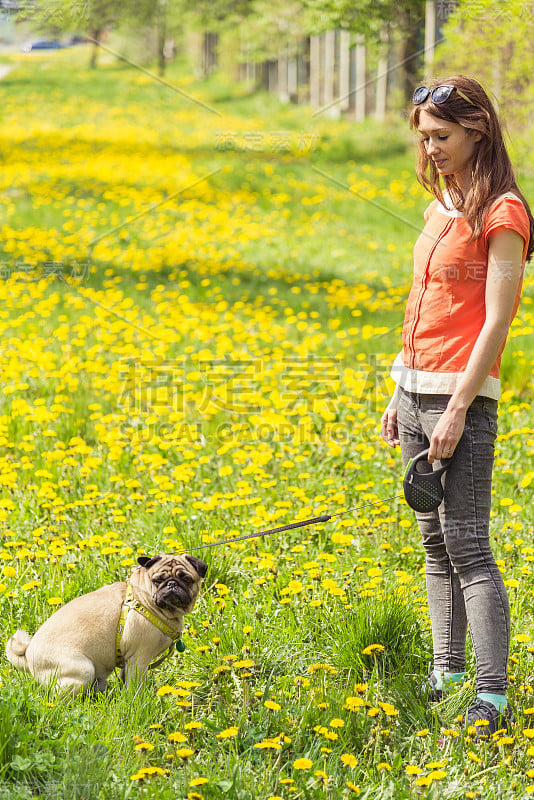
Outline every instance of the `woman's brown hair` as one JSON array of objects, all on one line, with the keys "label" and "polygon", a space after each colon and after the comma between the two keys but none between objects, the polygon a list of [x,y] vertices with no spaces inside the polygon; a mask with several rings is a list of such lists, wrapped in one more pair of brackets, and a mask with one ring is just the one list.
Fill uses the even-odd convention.
[{"label": "woman's brown hair", "polygon": [[[430,96],[421,104],[413,107],[410,116],[410,129],[418,128],[420,115],[423,110],[440,119],[459,124],[469,130],[478,132],[481,136],[474,153],[472,164],[472,186],[465,198],[453,175],[444,176],[445,185],[455,208],[462,211],[473,232],[472,239],[481,237],[487,212],[494,201],[502,194],[512,191],[522,201],[530,221],[530,237],[526,259],[530,260],[534,247],[534,219],[528,203],[517,185],[512,165],[505,144],[499,119],[491,101],[481,85],[473,79],[459,74],[442,80],[434,80],[428,83],[429,90],[442,85],[453,85],[470,100],[463,99],[459,92],[453,91],[445,103],[435,104]],[[425,146],[422,141],[419,145],[416,173],[419,182],[442,203],[444,202],[439,173],[435,165],[426,153]]]}]

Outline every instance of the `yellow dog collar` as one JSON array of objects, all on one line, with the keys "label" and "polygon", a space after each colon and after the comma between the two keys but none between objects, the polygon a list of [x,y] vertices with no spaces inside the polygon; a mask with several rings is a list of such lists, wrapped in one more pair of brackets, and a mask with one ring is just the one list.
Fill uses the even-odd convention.
[{"label": "yellow dog collar", "polygon": [[158,664],[171,653],[174,645],[179,652],[184,652],[185,646],[181,639],[181,633],[175,631],[156,617],[154,613],[141,604],[134,596],[132,586],[127,584],[126,596],[122,607],[117,629],[116,640],[116,652],[117,666],[121,667],[124,663],[120,646],[127,616],[131,609],[136,611],[147,619],[161,631],[172,640],[172,642],[165,656],[154,662],[150,666],[155,666]]}]

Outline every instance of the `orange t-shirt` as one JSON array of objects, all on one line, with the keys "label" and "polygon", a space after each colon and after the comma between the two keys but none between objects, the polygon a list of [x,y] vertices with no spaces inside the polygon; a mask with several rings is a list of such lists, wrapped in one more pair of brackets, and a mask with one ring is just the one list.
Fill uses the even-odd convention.
[{"label": "orange t-shirt", "polygon": [[[414,277],[407,304],[402,337],[403,349],[393,368],[392,375],[406,390],[424,393],[453,394],[459,377],[466,367],[473,347],[485,321],[485,297],[490,235],[501,229],[511,229],[518,232],[524,240],[523,259],[524,264],[530,236],[530,223],[522,201],[510,191],[497,199],[488,211],[482,235],[476,241],[469,241],[472,232],[462,213],[436,202],[430,206],[426,224],[414,247]],[[504,342],[489,375],[479,393],[498,399],[500,392],[499,371]],[[516,313],[521,292],[521,279],[513,309],[512,320]]]}]

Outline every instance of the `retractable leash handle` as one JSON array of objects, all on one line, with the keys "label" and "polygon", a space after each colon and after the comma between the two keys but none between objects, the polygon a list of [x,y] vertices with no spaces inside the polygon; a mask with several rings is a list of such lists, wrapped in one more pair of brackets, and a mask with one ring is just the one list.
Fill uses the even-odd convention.
[{"label": "retractable leash handle", "polygon": [[403,480],[403,488],[406,501],[415,511],[426,512],[436,509],[441,504],[444,495],[441,477],[451,464],[453,458],[442,460],[442,467],[430,472],[421,473],[417,469],[417,465],[422,461],[428,459],[429,447],[408,461]]}]

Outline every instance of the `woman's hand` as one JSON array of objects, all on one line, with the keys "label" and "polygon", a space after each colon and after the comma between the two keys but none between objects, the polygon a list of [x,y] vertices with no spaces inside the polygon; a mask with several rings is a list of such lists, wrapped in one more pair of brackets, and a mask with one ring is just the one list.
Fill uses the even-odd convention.
[{"label": "woman's hand", "polygon": [[382,416],[381,421],[382,437],[391,447],[395,447],[401,444],[400,443],[397,421],[397,407],[390,407],[391,403]]},{"label": "woman's hand", "polygon": [[462,435],[465,427],[466,410],[458,408],[453,409],[447,408],[443,413],[435,427],[431,438],[429,452],[427,459],[430,464],[435,460],[451,458]]}]

